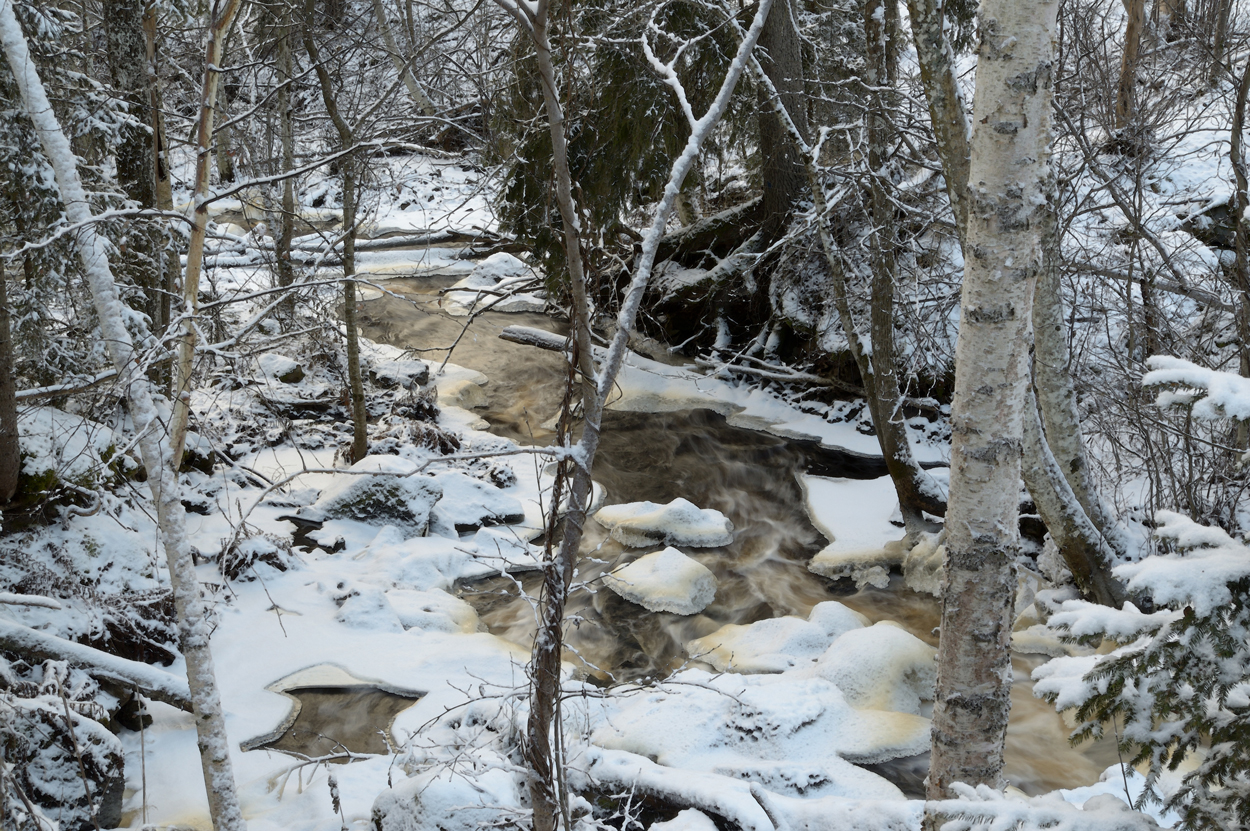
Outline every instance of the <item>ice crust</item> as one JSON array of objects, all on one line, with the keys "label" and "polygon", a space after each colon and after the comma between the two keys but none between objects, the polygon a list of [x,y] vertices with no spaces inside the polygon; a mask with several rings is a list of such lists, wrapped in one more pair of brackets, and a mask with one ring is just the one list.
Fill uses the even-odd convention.
[{"label": "ice crust", "polygon": [[603,576],[604,583],[621,597],[655,612],[670,612],[681,615],[696,615],[710,604],[716,593],[716,578],[708,568],[674,548],[668,548],[648,554],[623,567]]},{"label": "ice crust", "polygon": [[649,502],[626,503],[604,507],[595,514],[596,521],[610,530],[612,538],[629,547],[645,547],[657,544],[676,545],[692,547],[721,547],[733,541],[733,523],[723,514],[713,509],[701,509],[684,498],[678,498],[665,505]]}]

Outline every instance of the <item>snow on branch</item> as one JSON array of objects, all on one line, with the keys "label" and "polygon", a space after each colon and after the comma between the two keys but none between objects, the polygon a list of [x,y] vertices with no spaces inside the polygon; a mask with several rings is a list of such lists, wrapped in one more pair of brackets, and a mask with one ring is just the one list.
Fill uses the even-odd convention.
[{"label": "snow on branch", "polygon": [[1150,370],[1142,378],[1143,387],[1160,387],[1156,400],[1160,407],[1189,407],[1194,418],[1202,420],[1232,419],[1237,421],[1250,420],[1250,380],[1228,372],[1205,368],[1186,360],[1169,356],[1151,356],[1146,362]]}]

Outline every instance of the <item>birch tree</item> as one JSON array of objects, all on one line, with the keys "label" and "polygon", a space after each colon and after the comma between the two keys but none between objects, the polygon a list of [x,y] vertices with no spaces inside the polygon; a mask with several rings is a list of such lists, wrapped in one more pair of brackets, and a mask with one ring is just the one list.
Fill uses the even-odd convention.
[{"label": "birch tree", "polygon": [[952,782],[1000,786],[1011,687],[1010,642],[1016,581],[1015,558],[1019,548],[1018,501],[1024,409],[1030,376],[1028,345],[1036,274],[1042,263],[1042,236],[1052,180],[1050,169],[1052,79],[1058,2],[1021,3],[1016,0],[984,0],[980,10],[980,42],[970,158],[965,263],[952,416],[953,433],[950,492],[946,522],[947,552],[928,794],[931,799],[948,798]]},{"label": "birch tree", "polygon": [[[539,625],[532,652],[530,712],[526,731],[527,759],[532,769],[530,793],[534,831],[552,831],[560,825],[571,828],[559,749],[558,707],[563,640],[564,611],[586,519],[592,483],[591,470],[598,447],[604,409],[626,355],[628,343],[666,226],[675,208],[684,180],[696,161],[705,140],[722,117],[768,17],[773,0],[762,0],[710,108],[700,117],[695,115],[675,68],[683,53],[679,48],[669,62],[662,61],[651,48],[648,35],[655,30],[655,16],[641,44],[652,67],[675,93],[691,134],[674,162],[654,217],[642,237],[641,248],[617,318],[615,333],[598,369],[594,368],[585,270],[581,252],[582,228],[569,167],[565,117],[551,45],[548,1],[496,0],[497,4],[514,19],[535,50],[546,116],[552,142],[555,197],[561,218],[572,298],[570,313],[573,331],[570,365],[582,376],[582,438],[569,451],[560,476],[569,480],[567,508],[562,523],[563,534],[558,551],[547,550]],[[559,492],[553,504],[562,504]]]},{"label": "birch tree", "polygon": [[142,376],[141,365],[127,323],[127,313],[112,274],[106,243],[95,230],[95,222],[78,173],[76,157],[55,116],[14,11],[13,0],[0,0],[0,45],[13,72],[23,108],[36,128],[44,153],[52,167],[70,225],[76,228],[75,242],[99,320],[101,334],[118,375],[127,379],[127,399],[150,489],[156,505],[161,542],[165,548],[178,623],[180,647],[185,658],[210,815],[216,831],[239,831],[245,828],[234,783],[225,724],[209,646],[210,630],[186,535],[185,515],[175,466],[171,465],[172,450],[160,440],[163,434],[149,382]]}]

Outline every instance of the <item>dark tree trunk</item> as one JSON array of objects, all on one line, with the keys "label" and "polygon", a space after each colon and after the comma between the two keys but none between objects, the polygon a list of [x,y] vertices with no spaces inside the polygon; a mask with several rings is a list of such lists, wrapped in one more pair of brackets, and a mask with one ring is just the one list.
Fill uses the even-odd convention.
[{"label": "dark tree trunk", "polygon": [[[786,222],[806,183],[804,164],[794,143],[773,107],[768,104],[766,95],[761,90],[759,123],[763,194],[760,210],[765,241],[775,240],[784,230]],[[759,40],[761,66],[775,87],[785,107],[801,134],[807,135],[806,106],[801,44],[790,0],[776,0]]]},{"label": "dark tree trunk", "polygon": [[9,503],[16,491],[20,466],[20,452],[18,434],[15,379],[13,374],[14,358],[10,319],[7,296],[7,277],[0,262],[0,506]]}]

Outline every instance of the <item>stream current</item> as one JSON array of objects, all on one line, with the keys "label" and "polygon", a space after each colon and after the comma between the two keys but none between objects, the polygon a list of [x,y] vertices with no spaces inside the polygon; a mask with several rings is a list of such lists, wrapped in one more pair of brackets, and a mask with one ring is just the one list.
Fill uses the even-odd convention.
[{"label": "stream current", "polygon": [[[621,547],[597,523],[588,522],[576,579],[580,586],[570,595],[566,659],[580,665],[590,679],[603,685],[666,676],[690,661],[683,643],[707,635],[728,623],[748,623],[785,614],[806,617],[815,603],[834,599],[876,621],[891,619],[934,646],[941,608],[936,598],[910,591],[896,577],[887,589],[857,589],[847,581],[833,582],[807,571],[806,562],[827,543],[808,517],[798,476],[803,473],[859,480],[886,475],[883,462],[728,425],[722,416],[702,409],[664,413],[607,413],[593,472],[609,503],[648,501],[666,503],[680,496],[728,515],[736,528],[732,545],[716,549],[687,549],[683,552],[707,566],[717,577],[716,600],[698,616],[652,613],[622,599],[602,585],[598,577],[648,551]],[[504,326],[524,325],[563,333],[558,322],[539,314],[486,314],[477,317],[454,351],[451,361],[487,375],[487,407],[478,411],[491,425],[490,431],[523,444],[549,444],[555,434],[544,426],[558,411],[565,375],[562,355],[498,339]],[[1067,727],[1051,706],[1032,697],[1031,671],[1044,660],[1040,656],[1014,655],[1015,682],[1004,772],[1007,781],[1029,794],[1090,784],[1119,759],[1110,741],[1069,747]],[[425,360],[441,360],[465,323],[440,311],[439,291],[463,275],[430,275],[389,281],[387,288],[404,299],[384,295],[362,304],[361,332],[371,339],[418,351]],[[459,587],[492,633],[520,644],[532,643],[535,625],[531,603],[518,595],[518,586],[532,598],[539,594],[540,579],[534,573],[482,580]],[[922,796],[927,760],[920,756],[871,767],[913,797]]]}]

